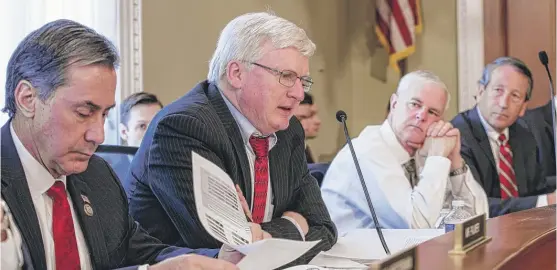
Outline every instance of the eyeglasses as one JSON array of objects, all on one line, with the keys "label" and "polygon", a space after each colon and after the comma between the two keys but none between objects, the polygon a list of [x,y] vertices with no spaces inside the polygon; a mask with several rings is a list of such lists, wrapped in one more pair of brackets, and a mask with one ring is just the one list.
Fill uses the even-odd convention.
[{"label": "eyeglasses", "polygon": [[299,78],[306,93],[310,91],[313,84],[312,78],[308,76],[299,76],[296,72],[289,70],[283,70],[281,71],[261,64],[254,62],[248,62],[251,64],[258,66],[267,70],[273,73],[279,77],[279,83],[287,87],[293,87],[295,84],[297,79]]}]

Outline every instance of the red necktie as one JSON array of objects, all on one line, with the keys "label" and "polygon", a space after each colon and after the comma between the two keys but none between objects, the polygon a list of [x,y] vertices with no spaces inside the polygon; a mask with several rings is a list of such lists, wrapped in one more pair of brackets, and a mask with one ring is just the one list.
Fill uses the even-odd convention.
[{"label": "red necktie", "polygon": [[252,212],[253,222],[256,223],[262,223],[265,215],[269,175],[268,170],[268,151],[269,145],[267,136],[266,138],[251,136],[249,142],[256,156],[254,169],[255,175],[254,182],[254,196]]},{"label": "red necktie", "polygon": [[64,183],[60,181],[56,181],[47,193],[53,200],[52,228],[54,240],[56,264],[56,269],[80,269],[80,263],[72,215],[69,203],[66,194]]},{"label": "red necktie", "polygon": [[513,158],[511,150],[506,137],[504,134],[501,134],[498,139],[500,143],[499,152],[499,176],[501,192],[501,198],[506,199],[514,197],[518,197],[518,191],[516,183],[516,179],[515,174],[513,168]]}]

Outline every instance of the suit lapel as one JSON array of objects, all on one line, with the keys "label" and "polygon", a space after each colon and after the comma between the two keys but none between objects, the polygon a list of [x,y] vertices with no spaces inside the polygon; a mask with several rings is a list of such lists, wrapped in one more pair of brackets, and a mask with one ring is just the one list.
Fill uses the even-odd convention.
[{"label": "suit lapel", "polygon": [[218,115],[226,130],[234,150],[236,156],[236,160],[240,163],[240,168],[238,168],[242,177],[238,183],[243,191],[248,204],[251,205],[252,189],[251,172],[243,140],[238,126],[234,118],[230,112],[217,87],[213,84],[209,84],[208,87],[207,94],[208,98]]},{"label": "suit lapel", "polygon": [[469,115],[471,130],[479,144],[481,149],[483,153],[488,159],[495,170],[497,170],[497,163],[496,165],[489,139],[485,130],[482,124],[476,107],[475,107],[469,111]]},{"label": "suit lapel", "polygon": [[[491,175],[486,175],[486,177],[495,177],[495,179],[498,179],[498,172],[491,146],[487,134],[479,116],[477,107],[473,107],[467,114],[471,131],[477,141],[484,156],[488,159],[491,166],[493,167],[491,171],[495,173]],[[495,181],[484,181],[483,184],[485,190],[492,190]]]},{"label": "suit lapel", "polygon": [[513,156],[513,168],[515,173],[515,177],[517,182],[517,186],[519,195],[528,193],[528,188],[527,184],[526,173],[524,166],[528,162],[526,162],[523,147],[520,138],[524,138],[528,136],[527,131],[522,130],[520,126],[516,122],[509,127],[509,142]]},{"label": "suit lapel", "polygon": [[45,251],[38,219],[29,189],[24,171],[10,132],[10,121],[2,127],[1,136],[1,176],[2,188],[1,192],[2,196],[8,205],[15,221],[22,235],[23,242],[28,245],[28,249],[34,269],[47,269],[46,262]]},{"label": "suit lapel", "polygon": [[281,179],[288,176],[287,175],[289,171],[285,162],[290,160],[289,159],[290,154],[289,151],[292,148],[286,146],[289,142],[286,140],[284,132],[276,132],[277,138],[277,143],[271,150],[269,154],[269,172],[271,185],[273,194],[273,198],[274,212],[283,208],[279,203],[287,203],[287,192],[291,189],[287,186],[288,181]]},{"label": "suit lapel", "polygon": [[[91,192],[87,184],[79,174],[77,175],[72,175],[67,178],[68,191],[71,197],[75,211],[89,250],[91,262],[94,268],[102,268],[107,266],[109,255],[106,249],[104,238],[103,229],[101,226],[98,213],[96,213],[94,198],[90,197]],[[88,208],[87,213],[85,208]]]}]

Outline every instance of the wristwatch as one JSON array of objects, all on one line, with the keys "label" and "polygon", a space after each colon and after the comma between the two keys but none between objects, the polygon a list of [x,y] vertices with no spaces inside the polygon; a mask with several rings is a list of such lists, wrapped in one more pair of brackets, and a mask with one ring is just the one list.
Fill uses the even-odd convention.
[{"label": "wristwatch", "polygon": [[449,176],[451,177],[460,175],[464,174],[468,171],[468,167],[465,161],[463,159],[463,163],[462,167],[456,169],[452,171],[450,171]]}]

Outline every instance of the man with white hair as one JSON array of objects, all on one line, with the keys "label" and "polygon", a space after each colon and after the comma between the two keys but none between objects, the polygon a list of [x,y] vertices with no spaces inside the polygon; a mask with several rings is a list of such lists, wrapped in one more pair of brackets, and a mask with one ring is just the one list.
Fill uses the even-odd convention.
[{"label": "man with white hair", "polygon": [[323,202],[317,182],[308,172],[304,152],[304,131],[298,120],[292,116],[314,81],[309,76],[309,57],[313,55],[315,46],[303,30],[291,22],[268,13],[250,13],[235,18],[223,29],[209,67],[208,79],[200,83],[181,98],[165,107],[152,121],[132,164],[127,180],[131,183],[130,212],[148,232],[165,242],[180,246],[216,248],[222,244],[207,233],[203,227],[197,214],[193,192],[192,167],[192,152],[199,154],[224,170],[244,194],[247,202],[247,212],[252,218],[252,235],[255,240],[269,237],[311,241],[320,240],[319,244],[297,263],[306,262],[319,251],[329,249],[336,241],[336,231]]},{"label": "man with white hair", "polygon": [[[388,119],[381,125],[367,126],[353,142],[357,158],[361,167],[363,176],[381,227],[397,229],[420,228],[434,228],[442,216],[442,208],[449,206],[452,199],[464,200],[472,215],[487,212],[487,199],[482,189],[474,179],[460,155],[459,131],[443,119],[450,97],[445,85],[436,75],[426,71],[416,71],[403,76],[396,91],[391,97]],[[340,234],[354,229],[375,227],[349,148],[345,146],[336,156],[327,172],[322,185],[323,199]]]}]

